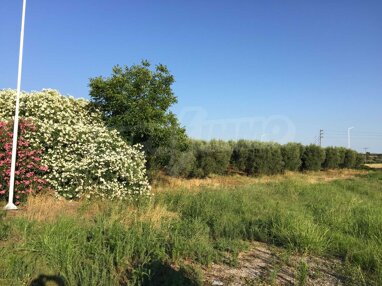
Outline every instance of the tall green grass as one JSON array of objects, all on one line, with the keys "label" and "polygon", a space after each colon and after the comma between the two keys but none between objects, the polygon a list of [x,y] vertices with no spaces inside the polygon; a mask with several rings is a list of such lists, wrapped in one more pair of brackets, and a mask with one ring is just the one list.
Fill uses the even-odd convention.
[{"label": "tall green grass", "polygon": [[[257,240],[299,252],[323,256],[340,258],[350,270],[346,276],[356,272],[358,277],[349,277],[348,282],[363,283],[382,286],[382,173],[375,172],[364,176],[346,180],[315,184],[301,183],[292,179],[278,182],[217,189],[208,188],[195,192],[179,189],[156,194],[150,204],[141,206],[139,210],[128,212],[124,203],[108,204],[104,210],[85,220],[86,205],[79,211],[77,217],[64,215],[52,221],[41,222],[31,221],[24,218],[0,217],[0,285],[26,285],[41,274],[58,276],[68,285],[155,285],[155,280],[162,285],[201,285],[199,266],[214,262],[235,264],[238,252],[245,249],[246,241]],[[144,217],[158,207],[164,208],[178,215],[173,217],[163,217],[158,224]],[[169,266],[178,265],[180,269]]]},{"label": "tall green grass", "polygon": [[301,252],[319,255],[337,257],[362,270],[370,283],[382,286],[382,173],[371,173],[365,176],[346,180],[315,184],[300,183],[290,180],[283,182],[265,184],[218,190],[207,190],[196,193],[191,193],[180,190],[161,194],[157,199],[171,210],[180,213],[183,220],[196,219],[210,227],[210,236],[214,239],[224,238],[262,241]]}]

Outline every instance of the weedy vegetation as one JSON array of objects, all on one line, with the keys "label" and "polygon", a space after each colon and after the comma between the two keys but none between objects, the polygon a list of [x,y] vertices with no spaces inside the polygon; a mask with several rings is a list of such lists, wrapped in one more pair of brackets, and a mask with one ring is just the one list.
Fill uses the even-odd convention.
[{"label": "weedy vegetation", "polygon": [[[244,184],[222,184],[218,186],[194,186],[195,192],[180,184],[170,187],[157,188],[150,202],[143,202],[140,206],[131,202],[85,201],[76,202],[57,199],[46,195],[32,197],[28,202],[26,208],[15,213],[0,213],[0,285],[28,285],[41,274],[62,279],[66,285],[203,285],[203,268],[214,262],[234,265],[239,253],[244,250],[250,241],[262,241],[300,254],[339,258],[344,266],[337,272],[346,285],[382,285],[382,172],[371,171],[364,174],[341,180],[311,182],[298,178],[304,174],[288,175],[283,179],[248,181]],[[296,284],[305,285],[309,275],[309,267],[302,261],[296,268]]]}]

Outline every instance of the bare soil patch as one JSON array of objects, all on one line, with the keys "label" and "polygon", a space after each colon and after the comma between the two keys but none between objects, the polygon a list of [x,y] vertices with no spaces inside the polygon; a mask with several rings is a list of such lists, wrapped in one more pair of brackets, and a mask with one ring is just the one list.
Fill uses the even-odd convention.
[{"label": "bare soil patch", "polygon": [[237,266],[233,266],[213,264],[204,270],[204,279],[205,285],[227,285],[231,286],[248,285],[338,285],[344,285],[340,278],[336,274],[336,270],[342,265],[340,261],[332,259],[324,259],[312,256],[305,256],[289,253],[285,250],[278,249],[263,243],[255,242],[249,250],[242,253],[239,256]]}]

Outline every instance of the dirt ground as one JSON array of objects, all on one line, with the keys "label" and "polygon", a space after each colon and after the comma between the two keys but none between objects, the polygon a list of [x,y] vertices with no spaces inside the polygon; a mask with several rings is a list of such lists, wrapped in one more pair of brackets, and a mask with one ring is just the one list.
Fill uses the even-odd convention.
[{"label": "dirt ground", "polygon": [[263,243],[256,242],[252,244],[249,250],[240,254],[238,260],[237,265],[233,266],[212,264],[210,267],[204,269],[204,281],[205,285],[225,285],[229,286],[250,285],[321,285],[323,286],[330,285],[344,285],[340,278],[336,276],[335,272],[341,264],[340,261],[329,259],[324,259],[310,256],[306,257],[299,255],[289,253],[285,250],[278,249]]}]

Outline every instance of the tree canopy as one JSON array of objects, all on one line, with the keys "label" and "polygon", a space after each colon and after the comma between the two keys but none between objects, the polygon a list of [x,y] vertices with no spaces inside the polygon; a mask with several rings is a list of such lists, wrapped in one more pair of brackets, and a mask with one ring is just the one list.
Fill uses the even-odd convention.
[{"label": "tree canopy", "polygon": [[149,156],[155,153],[158,148],[177,145],[181,142],[185,142],[186,137],[184,129],[180,127],[179,123],[174,113],[169,110],[171,106],[177,102],[177,98],[172,89],[174,78],[171,74],[166,66],[159,64],[152,70],[149,61],[142,61],[140,65],[124,66],[122,67],[118,65],[113,68],[111,76],[107,77],[98,76],[90,79],[90,94],[93,105],[101,111],[106,122],[111,127],[116,128],[125,139],[132,144],[141,143]]}]

